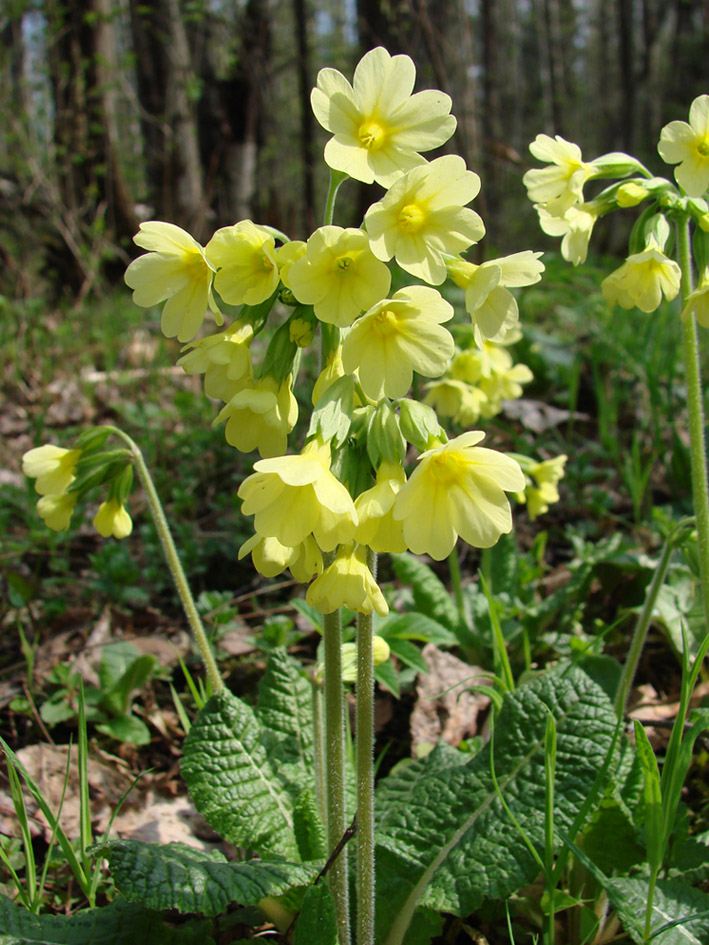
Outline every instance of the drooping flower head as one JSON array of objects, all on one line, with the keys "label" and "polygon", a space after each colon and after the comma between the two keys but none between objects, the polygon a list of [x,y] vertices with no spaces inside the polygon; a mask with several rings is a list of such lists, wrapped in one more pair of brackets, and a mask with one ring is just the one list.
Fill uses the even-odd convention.
[{"label": "drooping flower head", "polygon": [[485,437],[481,431],[470,431],[421,454],[418,466],[396,497],[393,517],[403,520],[405,542],[409,549],[416,554],[427,554],[440,561],[451,553],[458,535],[474,547],[483,548],[493,546],[502,534],[512,529],[510,506],[504,491],[521,492],[525,485],[525,478],[519,465],[515,460],[499,452],[476,446]]},{"label": "drooping flower head", "polygon": [[126,270],[125,281],[133,291],[133,302],[142,307],[150,307],[166,300],[161,319],[161,329],[167,337],[176,337],[181,342],[190,341],[197,334],[208,308],[212,311],[218,324],[222,325],[222,318],[211,291],[214,268],[209,262],[201,245],[180,227],[162,221],[149,221],[141,224],[139,233],[134,237],[134,243],[150,252],[133,261]]},{"label": "drooping flower head", "polygon": [[453,308],[435,289],[425,286],[410,286],[394,293],[393,297],[379,302],[354,323],[344,342],[342,356],[344,368],[347,373],[358,371],[361,385],[368,397],[378,401],[383,395],[393,398],[402,398],[411,385],[414,370],[427,377],[435,377],[442,373],[454,351],[454,344],[451,334],[440,324],[453,316]]},{"label": "drooping flower head", "polygon": [[75,467],[81,455],[81,449],[68,450],[51,444],[47,444],[27,451],[22,458],[22,466],[24,475],[35,479],[35,491],[41,495],[61,495],[65,493],[74,478]]},{"label": "drooping flower head", "polygon": [[357,515],[352,498],[346,488],[330,471],[330,446],[315,439],[307,443],[300,454],[261,460],[254,464],[255,472],[241,484],[238,493],[243,500],[242,512],[247,515],[254,514],[254,530],[263,537],[276,537],[284,545],[295,547],[312,534],[322,551],[332,551],[338,544],[352,541],[357,521]]},{"label": "drooping flower head", "polygon": [[100,504],[99,508],[93,520],[93,525],[102,537],[107,538],[112,536],[118,539],[125,538],[131,534],[133,525],[131,518],[125,507],[113,498]]},{"label": "drooping flower head", "polygon": [[658,148],[660,155],[666,163],[678,165],[674,171],[677,182],[690,197],[702,197],[709,186],[709,95],[698,96],[692,103],[689,113],[689,123],[682,121],[673,121],[663,127]]},{"label": "drooping flower head", "polygon": [[549,236],[562,237],[561,252],[564,259],[571,262],[575,266],[582,264],[586,261],[590,237],[598,215],[587,208],[590,205],[575,206],[569,207],[563,215],[552,215],[543,204],[535,207],[539,216],[540,228]]},{"label": "drooping flower head", "polygon": [[274,237],[270,229],[255,224],[248,219],[234,225],[218,229],[205,248],[205,256],[217,271],[214,283],[215,288],[225,302],[235,305],[257,305],[270,297],[278,286],[279,276]]},{"label": "drooping flower head", "polygon": [[370,207],[365,217],[365,226],[370,237],[373,252],[380,260],[389,261],[393,256],[401,267],[414,276],[434,285],[442,284],[446,277],[446,267],[442,254],[458,254],[483,237],[485,230],[480,216],[466,206],[480,191],[480,180],[477,174],[466,169],[464,160],[456,155],[446,155],[410,171],[394,183],[382,200]]},{"label": "drooping flower head", "polygon": [[241,546],[238,555],[239,560],[251,553],[253,563],[259,573],[266,577],[275,577],[288,568],[295,579],[301,583],[307,583],[316,575],[320,574],[323,569],[322,554],[311,534],[296,547],[284,546],[276,537],[263,537],[257,533]]},{"label": "drooping flower head", "polygon": [[214,420],[215,425],[226,420],[225,436],[228,443],[243,452],[249,452],[257,448],[262,457],[280,456],[287,448],[287,437],[297,422],[298,410],[297,403],[290,386],[290,375],[279,385],[273,376],[267,375],[245,385],[228,401]]},{"label": "drooping flower head", "polygon": [[365,54],[355,69],[352,86],[339,71],[329,68],[321,70],[311,96],[312,107],[317,121],[334,136],[326,144],[324,155],[327,165],[365,183],[376,182],[388,188],[402,172],[425,162],[418,152],[431,150],[445,143],[452,135],[456,126],[455,118],[450,115],[451,101],[449,96],[439,91],[429,90],[412,95],[415,79],[414,62],[406,55],[392,56],[381,46]]},{"label": "drooping flower head", "polygon": [[342,327],[350,325],[356,316],[387,295],[391,281],[391,275],[387,266],[373,255],[366,232],[360,229],[325,226],[316,230],[308,241],[305,255],[291,265],[288,274],[289,286],[298,301],[314,306],[315,315],[322,321]]},{"label": "drooping flower head", "polygon": [[679,265],[667,257],[655,242],[651,241],[642,252],[630,255],[622,266],[604,279],[601,287],[603,296],[608,302],[616,302],[622,307],[628,309],[636,307],[647,313],[655,311],[659,307],[663,294],[668,301],[676,297],[680,289],[681,271]]},{"label": "drooping flower head", "polygon": [[249,347],[254,334],[253,325],[237,320],[226,330],[203,338],[187,346],[186,352],[177,362],[188,375],[205,374],[204,383],[205,391],[209,397],[227,401],[246,385],[252,374],[252,367]]},{"label": "drooping flower head", "polygon": [[509,256],[487,261],[479,266],[460,259],[452,260],[447,263],[449,273],[456,284],[465,290],[466,309],[472,318],[476,343],[481,347],[486,340],[501,341],[518,320],[518,306],[516,300],[507,287],[519,287],[534,284],[539,281],[545,265],[539,261],[542,254],[538,252],[524,251]]},{"label": "drooping flower head", "polygon": [[523,181],[527,189],[529,199],[534,203],[544,204],[548,212],[554,216],[563,216],[570,207],[583,203],[583,186],[587,180],[594,176],[595,169],[592,164],[583,161],[581,149],[575,143],[569,142],[557,134],[554,139],[545,134],[539,134],[529,146],[530,151],[537,159],[550,165],[542,169],[531,169],[524,174]]},{"label": "drooping flower head", "polygon": [[306,594],[306,601],[322,613],[330,613],[343,606],[367,614],[374,612],[384,617],[390,611],[381,591],[366,563],[366,548],[351,543],[340,548],[334,560],[310,586]]},{"label": "drooping flower head", "polygon": [[70,493],[56,494],[52,493],[43,496],[39,499],[36,506],[38,513],[48,527],[55,531],[63,531],[68,529],[70,521],[77,499],[76,493]]}]

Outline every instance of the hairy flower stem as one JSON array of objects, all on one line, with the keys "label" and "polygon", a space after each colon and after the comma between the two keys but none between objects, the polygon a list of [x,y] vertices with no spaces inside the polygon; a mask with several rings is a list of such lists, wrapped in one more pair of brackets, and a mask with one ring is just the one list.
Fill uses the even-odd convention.
[{"label": "hairy flower stem", "polygon": [[163,508],[141,451],[133,439],[117,427],[109,426],[110,431],[121,438],[128,446],[132,454],[134,467],[143,487],[150,510],[170,572],[210,681],[214,692],[223,688],[223,683],[205,631],[200,618],[178,555]]},{"label": "hairy flower stem", "polygon": [[[356,745],[357,793],[357,945],[374,945],[375,895],[374,802],[374,690],[373,623],[372,614],[359,613],[357,621]],[[376,553],[367,549],[367,564],[376,581]]]},{"label": "hairy flower stem", "polygon": [[461,621],[465,625],[467,624],[460,567],[457,546],[455,544],[448,558],[449,568],[449,572],[455,598]]},{"label": "hairy flower stem", "polygon": [[[336,848],[346,830],[345,747],[344,691],[342,680],[342,644],[341,617],[339,609],[324,616],[324,688],[327,824],[328,854]],[[350,927],[347,858],[347,851],[344,847],[328,874],[336,909],[340,945],[350,945]]]},{"label": "hairy flower stem", "polygon": [[[709,630],[709,488],[707,480],[707,466],[704,430],[705,426],[699,360],[699,352],[695,314],[692,310],[683,320],[683,344],[688,403],[692,486],[698,536],[699,564],[705,620],[705,627]],[[678,224],[677,234],[678,259],[682,275],[682,300],[684,305],[693,288],[689,219]]]}]

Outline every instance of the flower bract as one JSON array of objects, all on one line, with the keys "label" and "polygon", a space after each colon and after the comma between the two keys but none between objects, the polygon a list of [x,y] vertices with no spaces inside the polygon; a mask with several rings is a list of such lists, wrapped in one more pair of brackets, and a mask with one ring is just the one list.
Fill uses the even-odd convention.
[{"label": "flower bract", "polygon": [[74,477],[75,466],[81,455],[81,449],[68,450],[51,444],[47,444],[30,450],[23,455],[22,460],[23,473],[30,478],[35,478],[35,491],[41,495],[61,495],[65,493]]},{"label": "flower bract", "polygon": [[343,606],[367,614],[374,612],[384,617],[390,611],[381,591],[366,563],[366,547],[348,544],[340,548],[334,560],[309,587],[306,594],[306,601],[322,613],[330,613]]},{"label": "flower bract", "polygon": [[112,536],[118,539],[124,538],[131,534],[133,525],[131,518],[125,507],[115,499],[109,499],[101,504],[93,520],[93,525],[102,537],[107,538]]},{"label": "flower bract", "polygon": [[450,115],[451,98],[440,91],[428,90],[412,95],[415,79],[414,62],[406,55],[391,56],[382,46],[368,52],[360,61],[355,69],[352,86],[338,70],[327,68],[320,71],[311,98],[312,108],[319,123],[334,136],[326,144],[324,155],[327,165],[365,183],[376,182],[388,188],[402,172],[425,161],[418,152],[431,150],[445,143],[452,135],[456,126],[455,118]]},{"label": "flower bract", "polygon": [[300,454],[261,460],[254,464],[255,473],[242,482],[238,492],[243,501],[242,511],[247,515],[254,514],[254,530],[263,537],[276,537],[282,544],[293,547],[300,544],[312,533],[322,551],[332,551],[338,544],[352,541],[357,521],[357,515],[352,498],[346,488],[330,471],[330,446],[313,439],[305,446]]},{"label": "flower bract", "polygon": [[446,268],[442,254],[458,254],[483,237],[485,230],[480,216],[466,206],[480,191],[480,180],[477,174],[466,169],[464,160],[456,155],[445,155],[423,166],[415,168],[396,181],[384,197],[367,211],[365,224],[374,254],[381,260],[387,261],[394,257],[399,265],[409,273],[434,285],[442,284],[446,277]]},{"label": "flower bract", "polygon": [[665,162],[678,165],[675,169],[675,178],[677,182],[690,197],[701,197],[709,186],[709,95],[704,94],[693,100],[689,113],[689,123],[682,121],[674,121],[663,127],[658,148],[659,153]]},{"label": "flower bract", "polygon": [[458,535],[474,547],[483,548],[493,546],[502,534],[512,529],[510,506],[504,491],[519,492],[525,488],[525,476],[515,460],[499,452],[477,446],[485,435],[479,431],[470,431],[421,454],[418,465],[397,496],[393,516],[403,521],[404,535],[408,549],[417,554],[427,554],[440,561],[451,553]]},{"label": "flower bract", "polygon": [[628,309],[636,307],[647,313],[654,311],[658,308],[664,295],[667,300],[673,300],[680,291],[681,272],[678,264],[668,258],[654,243],[647,246],[642,252],[630,255],[621,267],[604,279],[601,287],[603,296],[608,302],[616,302],[622,307]]},{"label": "flower bract", "polygon": [[217,271],[214,281],[215,288],[226,303],[237,305],[241,304],[256,305],[270,297],[278,286],[279,273],[275,252],[275,243],[273,235],[267,228],[259,226],[248,219],[234,225],[217,230],[205,248],[205,256]]},{"label": "flower bract", "polygon": [[453,315],[453,308],[435,289],[425,286],[410,286],[397,292],[391,298],[379,302],[354,323],[343,345],[342,358],[345,371],[352,374],[357,369],[363,390],[371,399],[378,400],[384,395],[393,398],[403,397],[411,385],[414,370],[427,377],[435,377],[442,373],[454,351],[454,343],[451,335],[440,323],[449,320]]},{"label": "flower bract", "polygon": [[125,281],[133,290],[133,300],[138,306],[149,307],[166,300],[161,319],[161,329],[167,337],[177,337],[180,342],[190,341],[198,332],[208,308],[213,312],[219,325],[223,322],[211,292],[213,270],[200,244],[178,226],[159,221],[141,223],[139,232],[134,238],[134,243],[150,252],[133,261],[126,270]]},{"label": "flower bract", "polygon": [[367,235],[362,229],[325,226],[315,231],[308,241],[306,254],[291,266],[288,274],[289,286],[298,301],[314,306],[315,315],[322,321],[342,327],[351,324],[355,317],[386,296],[390,286],[391,275],[387,266],[372,254]]}]

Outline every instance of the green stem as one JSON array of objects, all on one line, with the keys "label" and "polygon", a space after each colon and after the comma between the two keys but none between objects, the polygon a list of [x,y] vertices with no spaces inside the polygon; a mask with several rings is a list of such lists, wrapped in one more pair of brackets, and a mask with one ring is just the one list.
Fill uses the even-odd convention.
[{"label": "green stem", "polygon": [[[372,614],[359,613],[357,621],[356,746],[357,789],[357,945],[374,945],[375,895],[374,801],[374,694],[373,623]],[[367,549],[367,564],[376,580],[376,553]]]},{"label": "green stem", "polygon": [[644,934],[643,937],[646,942],[650,939],[652,920],[652,914],[656,884],[659,868],[652,870],[650,875],[647,902],[645,916]]},{"label": "green stem", "polygon": [[323,701],[322,686],[319,682],[312,679],[312,698],[313,722],[315,774],[316,786],[316,797],[318,809],[323,824],[327,823],[326,808],[325,763],[325,750],[323,724],[323,710],[322,705]]},{"label": "green stem", "polygon": [[343,172],[330,169],[330,176],[329,187],[323,219],[323,226],[332,225],[334,218],[334,210],[337,193],[342,183],[347,179],[348,175]]},{"label": "green stem", "polygon": [[459,560],[458,558],[457,545],[454,546],[448,558],[449,572],[455,598],[461,621],[465,626],[466,622],[466,617]]},{"label": "green stem", "polygon": [[124,431],[109,425],[111,432],[120,437],[128,446],[132,454],[134,467],[144,489],[147,500],[168,566],[189,624],[200,652],[214,692],[219,691],[223,686],[221,676],[200,618],[178,555],[163,508],[141,451],[135,442]]},{"label": "green stem", "polygon": [[[692,485],[698,537],[699,565],[704,607],[705,625],[709,629],[709,496],[704,428],[704,417],[696,321],[694,311],[689,311],[683,320],[683,343],[688,404]],[[683,307],[692,290],[692,265],[689,220],[685,219],[678,225],[677,236],[678,257],[682,275],[682,293]]]},{"label": "green stem", "polygon": [[622,717],[626,710],[627,701],[647,635],[657,598],[660,590],[663,585],[669,565],[674,543],[670,534],[665,543],[651,583],[646,596],[644,605],[636,623],[630,645],[627,654],[615,702],[615,707],[618,717]]},{"label": "green stem", "polygon": [[[334,851],[346,830],[346,811],[344,690],[342,680],[342,643],[341,618],[339,609],[324,616],[324,685],[327,823],[328,853]],[[340,945],[349,945],[350,931],[347,851],[345,847],[333,864],[328,874],[335,905],[338,923]]]}]

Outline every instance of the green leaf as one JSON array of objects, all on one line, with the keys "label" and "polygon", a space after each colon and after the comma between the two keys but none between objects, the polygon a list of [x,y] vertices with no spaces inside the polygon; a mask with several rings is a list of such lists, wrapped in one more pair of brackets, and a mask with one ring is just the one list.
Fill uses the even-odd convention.
[{"label": "green leaf", "polygon": [[267,731],[270,737],[266,739],[269,749],[269,758],[273,759],[274,753],[279,761],[303,764],[305,772],[312,774],[314,766],[313,740],[312,687],[304,677],[297,662],[289,657],[284,648],[278,648],[269,655],[265,673],[259,685],[259,698],[256,714],[263,730]]},{"label": "green leaf", "polygon": [[663,810],[659,771],[653,749],[641,723],[634,719],[636,750],[642,767],[644,778],[644,823],[648,864],[653,872],[661,866],[665,850],[665,819]]},{"label": "green leaf", "polygon": [[149,727],[140,719],[131,715],[123,715],[111,719],[96,726],[97,730],[109,736],[125,743],[137,746],[149,745],[151,738]]},{"label": "green leaf", "polygon": [[670,878],[680,878],[689,883],[693,884],[704,881],[709,877],[709,831],[690,837],[686,837],[680,841],[672,844],[669,866],[669,872]]},{"label": "green leaf", "polygon": [[[705,945],[709,938],[709,895],[702,892],[677,880],[661,880],[656,883],[653,903],[650,941],[655,945]],[[604,885],[609,899],[622,922],[625,930],[635,942],[644,945],[644,920],[648,899],[649,885],[647,880],[638,878],[606,879]],[[668,926],[665,931],[659,931]]]},{"label": "green leaf", "polygon": [[329,888],[326,883],[322,882],[317,885],[309,887],[305,894],[296,923],[294,933],[294,945],[338,945],[338,929],[334,901]]},{"label": "green leaf", "polygon": [[425,614],[414,612],[400,614],[391,613],[377,624],[376,632],[391,644],[392,639],[414,640],[421,642],[432,642],[440,646],[453,645],[457,644],[457,638],[448,628]]},{"label": "green leaf", "polygon": [[404,554],[391,556],[392,563],[398,578],[403,582],[410,585],[413,593],[415,609],[441,624],[455,635],[460,625],[460,615],[452,598],[445,586],[431,569],[417,557],[404,552]]},{"label": "green leaf", "polygon": [[278,856],[293,860],[298,860],[298,851],[293,829],[293,810],[291,798],[273,770],[261,740],[262,734],[257,718],[251,708],[224,688],[211,697],[200,713],[185,741],[181,770],[189,791],[199,812],[223,837],[236,845],[255,850],[263,857]]},{"label": "green leaf", "polygon": [[601,802],[588,828],[583,833],[582,845],[584,850],[592,860],[605,872],[614,872],[627,873],[629,869],[645,859],[645,851],[640,842],[639,832],[625,806],[612,796],[606,796]]},{"label": "green leaf", "polygon": [[102,855],[108,860],[117,888],[126,898],[156,910],[176,910],[182,913],[195,913],[207,916],[215,916],[225,912],[233,902],[243,906],[256,905],[267,896],[280,896],[292,888],[309,884],[317,876],[318,866],[258,861],[228,862],[222,853],[201,851],[181,843],[153,844],[127,840],[110,842],[92,847],[92,853]]},{"label": "green leaf", "polygon": [[[447,757],[432,759],[427,765],[413,766],[384,780],[377,796],[382,811],[377,833],[379,874],[377,940],[384,945],[399,945],[418,903],[463,916],[473,911],[485,898],[503,899],[535,878],[539,868],[516,828],[502,809],[491,779],[489,745],[464,764],[445,764]],[[545,788],[544,743],[549,712],[553,715],[557,730],[557,753],[554,828],[568,830],[589,793],[611,745],[617,720],[609,699],[584,673],[573,669],[565,676],[547,674],[506,696],[496,726],[494,767],[499,787],[524,832],[537,849],[544,849]]]},{"label": "green leaf", "polygon": [[305,789],[297,800],[294,809],[294,829],[301,860],[305,862],[313,860],[325,859],[327,855],[327,841],[325,829],[319,814],[315,795],[312,790]]},{"label": "green leaf", "polygon": [[103,908],[82,910],[71,916],[36,916],[0,894],[0,929],[10,937],[10,941],[38,945],[215,945],[209,933],[209,924],[204,921],[194,922],[175,927],[166,925],[159,914],[119,898]]},{"label": "green leaf", "polygon": [[349,431],[354,405],[354,379],[352,375],[345,374],[332,383],[319,399],[312,412],[308,433],[309,437],[319,434],[323,441],[333,440],[334,447],[340,446],[346,439]]}]

